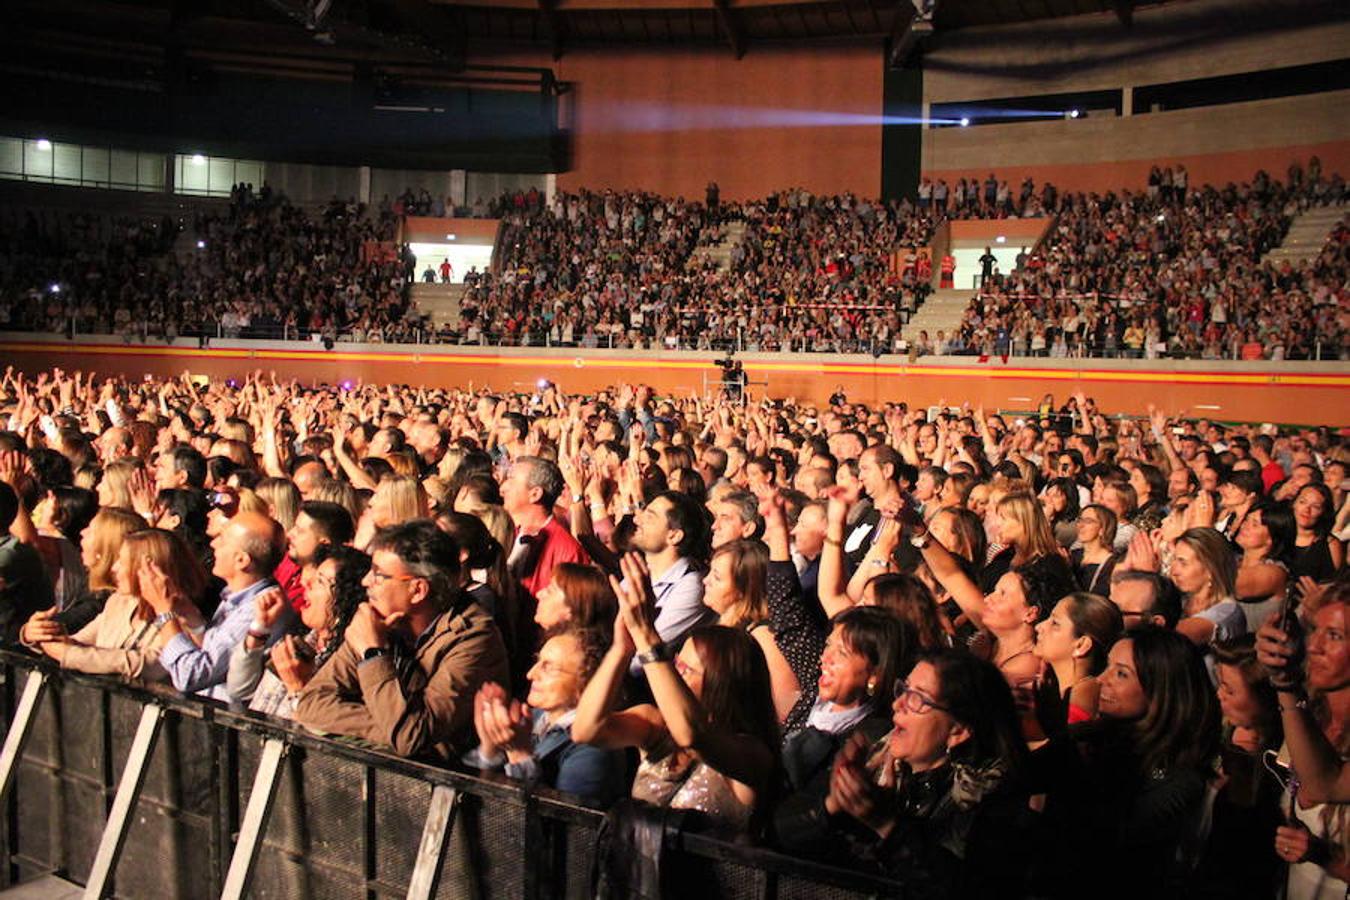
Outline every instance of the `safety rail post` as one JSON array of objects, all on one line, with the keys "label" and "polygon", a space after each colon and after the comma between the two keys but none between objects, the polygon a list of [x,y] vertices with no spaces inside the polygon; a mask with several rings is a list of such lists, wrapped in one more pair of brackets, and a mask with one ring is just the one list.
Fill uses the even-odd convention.
[{"label": "safety rail post", "polygon": [[84,893],[85,900],[100,900],[109,895],[112,887],[112,877],[129,829],[131,817],[142,789],[153,750],[166,713],[165,709],[157,704],[149,704],[144,707],[99,845]]},{"label": "safety rail post", "polygon": [[410,878],[407,896],[408,900],[430,900],[436,895],[445,853],[460,800],[459,792],[454,788],[444,785],[438,785],[433,789],[431,801],[425,822],[413,872]]},{"label": "safety rail post", "polygon": [[49,682],[49,675],[41,670],[33,670],[28,676],[0,752],[0,803],[4,802],[12,785],[23,750],[31,734],[41,699]]},{"label": "safety rail post", "polygon": [[222,900],[241,900],[247,893],[276,795],[281,773],[281,764],[288,750],[286,742],[275,737],[265,741],[258,767],[222,891]]}]

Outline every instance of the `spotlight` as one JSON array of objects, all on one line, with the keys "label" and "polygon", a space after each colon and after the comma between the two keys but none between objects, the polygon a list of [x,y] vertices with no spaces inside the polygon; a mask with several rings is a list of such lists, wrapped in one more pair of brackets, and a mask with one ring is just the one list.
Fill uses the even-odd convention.
[{"label": "spotlight", "polygon": [[207,243],[203,240],[199,240],[195,243],[198,249],[205,249]]},{"label": "spotlight", "polygon": [[970,125],[970,121],[969,117],[961,117],[959,121],[960,127],[967,127]]},{"label": "spotlight", "polygon": [[204,165],[206,162],[206,158],[201,153],[191,155],[191,160],[192,164],[198,166]]},{"label": "spotlight", "polygon": [[456,234],[446,234],[445,237],[446,240],[452,241],[456,240]]},{"label": "spotlight", "polygon": [[52,283],[48,288],[50,293],[55,294],[60,293],[61,287],[59,283]]},{"label": "spotlight", "polygon": [[239,386],[239,382],[235,378],[230,378],[226,380],[226,386],[232,389],[237,389]]},{"label": "spotlight", "polygon": [[1075,119],[1079,118],[1081,114],[1079,109],[1075,109],[1068,110],[1067,117],[1071,119]]},{"label": "spotlight", "polygon": [[52,147],[51,141],[45,138],[41,138],[36,141],[36,149],[43,152],[50,151]]},{"label": "spotlight", "polygon": [[1006,236],[1002,235],[996,236],[995,243],[1002,244],[1006,243]]},{"label": "spotlight", "polygon": [[351,391],[354,385],[353,381],[349,379],[341,382],[340,386],[343,391]]}]

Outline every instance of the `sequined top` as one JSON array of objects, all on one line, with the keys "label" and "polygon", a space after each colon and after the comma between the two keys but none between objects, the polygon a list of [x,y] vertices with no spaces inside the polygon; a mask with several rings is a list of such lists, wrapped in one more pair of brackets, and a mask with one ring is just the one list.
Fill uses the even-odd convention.
[{"label": "sequined top", "polygon": [[718,823],[737,830],[748,828],[753,812],[753,806],[744,804],[738,799],[728,778],[691,755],[680,752],[668,736],[649,753],[644,753],[636,773],[632,788],[632,798],[654,805],[702,812]]}]

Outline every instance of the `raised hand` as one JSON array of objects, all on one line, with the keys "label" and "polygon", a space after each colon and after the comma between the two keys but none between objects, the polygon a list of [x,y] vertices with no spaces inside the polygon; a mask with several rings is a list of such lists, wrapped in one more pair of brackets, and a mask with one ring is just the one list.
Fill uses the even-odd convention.
[{"label": "raised hand", "polygon": [[620,565],[624,578],[623,583],[612,579],[620,605],[620,616],[638,651],[646,651],[662,641],[655,627],[656,611],[656,601],[646,561],[640,554],[632,552],[621,558]]},{"label": "raised hand", "polygon": [[1129,544],[1126,555],[1120,567],[1122,571],[1131,570],[1135,571],[1158,572],[1160,567],[1159,559],[1151,537],[1141,530],[1133,536]]},{"label": "raised hand", "polygon": [[171,612],[183,598],[182,593],[158,564],[147,556],[143,558],[137,568],[137,579],[141,598],[157,613]]}]

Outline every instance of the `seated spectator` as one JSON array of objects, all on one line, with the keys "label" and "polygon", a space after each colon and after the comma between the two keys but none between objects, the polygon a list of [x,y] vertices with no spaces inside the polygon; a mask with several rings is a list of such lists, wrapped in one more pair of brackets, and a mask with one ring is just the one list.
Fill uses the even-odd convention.
[{"label": "seated spectator", "polygon": [[372,563],[364,581],[369,600],[360,605],[345,631],[343,644],[305,686],[296,704],[294,719],[313,730],[359,737],[405,756],[450,759],[467,749],[471,738],[473,693],[486,681],[507,682],[508,664],[504,643],[489,613],[470,601],[460,586],[459,547],[430,521],[416,520],[380,530],[370,544]]},{"label": "seated spectator", "polygon": [[[182,628],[168,597],[151,595],[147,597],[166,636],[160,659],[174,686],[181,691],[228,702],[230,698],[226,684],[231,653],[250,631],[258,595],[281,590],[271,575],[282,554],[283,533],[275,521],[256,513],[239,512],[212,542],[215,564],[213,573],[225,582],[220,602],[199,641],[193,640]],[[288,611],[260,636],[269,645],[280,637],[290,625],[292,616]]]},{"label": "seated spectator", "polygon": [[[24,643],[34,646],[66,668],[96,674],[114,674],[136,681],[164,681],[170,676],[161,663],[163,649],[171,637],[181,634],[190,640],[203,634],[204,621],[192,598],[199,596],[205,582],[205,572],[174,533],[158,529],[145,529],[126,535],[111,571],[116,586],[99,613],[79,631],[69,635],[52,611],[37,612],[23,628]],[[173,621],[174,631],[165,627]]]},{"label": "seated spectator", "polygon": [[227,684],[231,703],[246,704],[252,710],[291,719],[298,696],[318,668],[342,645],[345,628],[366,596],[363,582],[371,561],[363,552],[342,545],[320,544],[312,560],[313,568],[306,585],[307,604],[299,611],[300,622],[307,630],[304,636],[285,635],[266,652],[264,639],[287,609],[275,592],[266,592],[256,597],[254,619],[244,640],[237,645],[231,655]]},{"label": "seated spectator", "polygon": [[540,649],[537,660],[528,673],[529,692],[524,705],[510,700],[503,686],[490,682],[480,688],[474,702],[474,723],[480,744],[464,758],[464,762],[479,769],[504,770],[507,777],[573,794],[584,802],[606,808],[624,794],[626,765],[622,752],[574,742],[571,733],[578,700],[605,653],[603,632],[572,629],[555,632]]}]

